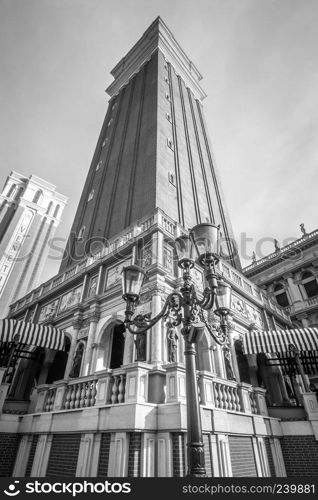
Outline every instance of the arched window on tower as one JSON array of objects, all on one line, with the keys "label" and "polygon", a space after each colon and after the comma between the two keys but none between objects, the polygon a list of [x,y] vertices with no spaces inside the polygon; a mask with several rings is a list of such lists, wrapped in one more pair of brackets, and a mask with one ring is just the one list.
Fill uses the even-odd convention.
[{"label": "arched window on tower", "polygon": [[43,192],[40,188],[35,194],[33,199],[33,203],[40,203],[41,199],[43,195]]},{"label": "arched window on tower", "polygon": [[284,288],[283,284],[279,283],[280,284],[276,284],[274,288],[274,295],[279,306],[280,305],[282,307],[287,307],[290,305],[287,294]]},{"label": "arched window on tower", "polygon": [[54,217],[57,217],[59,213],[60,207],[59,203],[58,205],[56,205],[54,212]]},{"label": "arched window on tower", "polygon": [[302,286],[303,286],[308,298],[310,298],[318,295],[318,286],[317,279],[313,276],[311,272],[307,271],[303,273],[302,278]]},{"label": "arched window on tower", "polygon": [[10,187],[8,192],[7,195],[8,198],[13,198],[14,195],[16,191],[16,184],[12,184],[11,187]]},{"label": "arched window on tower", "polygon": [[47,215],[50,215],[51,212],[53,207],[53,202],[51,201],[48,206],[47,211]]},{"label": "arched window on tower", "polygon": [[86,230],[85,226],[82,226],[78,234],[77,239],[79,240],[83,240],[85,231],[85,228]]}]

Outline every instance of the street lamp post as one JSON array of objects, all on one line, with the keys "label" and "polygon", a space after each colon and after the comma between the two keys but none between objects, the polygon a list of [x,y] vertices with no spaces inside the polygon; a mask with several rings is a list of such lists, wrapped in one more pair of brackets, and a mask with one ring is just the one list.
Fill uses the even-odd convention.
[{"label": "street lamp post", "polygon": [[[140,314],[134,315],[145,273],[141,267],[134,265],[124,267],[122,273],[123,298],[126,302],[125,321],[125,326],[132,334],[137,335],[147,331],[162,318],[167,319],[175,326],[182,325],[181,332],[185,341],[185,352],[187,407],[188,461],[188,475],[200,477],[206,476],[199,401],[196,371],[196,345],[202,338],[205,328],[219,345],[228,345],[228,326],[227,317],[230,311],[231,293],[231,287],[221,278],[217,276],[215,267],[220,257],[220,249],[219,226],[207,222],[196,226],[190,230],[189,236],[182,236],[176,239],[176,250],[178,258],[178,265],[183,271],[183,283],[180,290],[169,294],[160,313],[153,318],[148,314],[144,315]],[[198,264],[204,268],[205,278],[207,285],[203,292],[203,297],[199,300],[191,278],[191,270],[194,265],[194,256],[196,252]],[[220,326],[210,325],[207,321],[204,311],[212,309],[216,303],[215,313],[220,317]]]}]

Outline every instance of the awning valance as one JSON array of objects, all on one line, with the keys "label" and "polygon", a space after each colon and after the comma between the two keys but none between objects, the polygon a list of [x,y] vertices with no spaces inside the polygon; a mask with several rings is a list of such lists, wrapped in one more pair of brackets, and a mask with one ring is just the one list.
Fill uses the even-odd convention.
[{"label": "awning valance", "polygon": [[63,331],[53,327],[10,319],[0,319],[0,342],[11,342],[15,340],[21,344],[34,345],[34,346],[47,348],[55,350],[64,350],[65,336]]},{"label": "awning valance", "polygon": [[272,353],[283,353],[289,351],[289,346],[293,345],[300,351],[313,351],[318,350],[318,328],[304,328],[300,329],[273,330],[261,331],[252,330],[246,333],[243,340],[243,345],[245,354]]}]

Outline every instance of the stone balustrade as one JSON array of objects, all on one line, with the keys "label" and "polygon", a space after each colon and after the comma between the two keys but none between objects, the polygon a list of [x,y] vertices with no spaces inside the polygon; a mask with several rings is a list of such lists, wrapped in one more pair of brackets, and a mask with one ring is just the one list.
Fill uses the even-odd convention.
[{"label": "stone balustrade", "polygon": [[215,403],[215,407],[219,409],[234,411],[240,412],[242,410],[236,382],[227,381],[219,380],[214,380],[213,384]]},{"label": "stone balustrade", "polygon": [[71,410],[85,408],[94,406],[113,405],[128,402],[146,402],[148,399],[148,373],[151,367],[145,363],[133,363],[122,369],[106,370],[92,375],[71,380],[60,380],[51,385],[43,385],[38,387],[38,397],[35,412],[47,412],[63,410]]}]

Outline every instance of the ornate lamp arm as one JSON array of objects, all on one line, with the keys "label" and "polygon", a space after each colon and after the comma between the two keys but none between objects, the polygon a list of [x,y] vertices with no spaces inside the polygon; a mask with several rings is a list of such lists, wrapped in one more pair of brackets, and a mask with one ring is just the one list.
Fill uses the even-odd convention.
[{"label": "ornate lamp arm", "polygon": [[149,330],[153,326],[161,319],[170,316],[174,319],[171,321],[174,326],[178,326],[181,322],[182,316],[181,318],[182,295],[176,292],[172,292],[168,296],[162,309],[154,318],[151,318],[151,313],[145,314],[139,314],[132,318],[136,305],[136,301],[127,301],[127,308],[125,312],[125,326],[129,332],[135,335],[142,334]]},{"label": "ornate lamp arm", "polygon": [[203,313],[202,312],[201,318],[205,325],[205,326],[210,334],[216,342],[220,345],[225,345],[228,341],[228,326],[226,320],[226,318],[222,316],[221,319],[220,324],[213,323],[212,325],[207,322],[205,318]]}]

